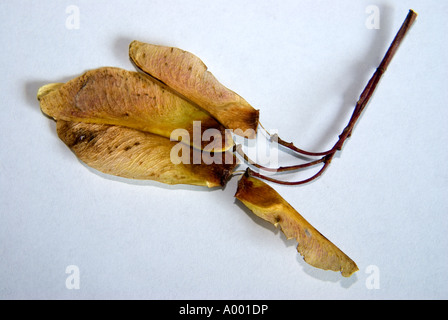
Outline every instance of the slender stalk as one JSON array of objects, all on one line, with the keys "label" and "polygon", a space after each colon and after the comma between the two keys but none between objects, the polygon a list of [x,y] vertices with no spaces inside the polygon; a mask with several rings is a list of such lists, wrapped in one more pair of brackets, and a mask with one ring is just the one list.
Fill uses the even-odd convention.
[{"label": "slender stalk", "polygon": [[382,76],[385,72],[402,41],[416,19],[417,15],[413,10],[410,10],[405,20],[380,64],[371,78],[360,96],[348,125],[344,129],[335,145],[329,150],[322,152],[310,152],[298,148],[291,142],[286,142],[276,135],[272,136],[268,133],[271,137],[271,139],[277,139],[279,144],[288,148],[300,154],[310,156],[323,156],[334,153],[336,151],[341,149],[347,138],[351,136],[353,129],[361,114],[367,105],[375,90]]},{"label": "slender stalk", "polygon": [[294,186],[308,183],[316,179],[322,175],[329,166],[331,162],[332,155],[329,155],[325,156],[323,161],[322,161],[324,164],[320,170],[314,175],[309,178],[302,180],[289,182],[291,181],[284,181],[272,178],[261,174],[254,171],[249,168],[247,168],[247,174],[256,177],[272,182],[279,184],[286,185],[294,185]]},{"label": "slender stalk", "polygon": [[[332,148],[324,152],[309,152],[298,148],[291,142],[287,142],[279,138],[278,135],[271,135],[263,128],[267,132],[270,137],[271,141],[276,139],[278,143],[300,154],[308,156],[321,156],[322,158],[313,162],[310,162],[310,166],[323,162],[324,164],[320,171],[313,176],[304,180],[293,182],[282,181],[264,176],[248,168],[248,174],[273,182],[286,185],[297,185],[309,182],[319,177],[328,167],[337,151],[341,150],[345,142],[351,135],[355,126],[364,110],[371,98],[381,78],[387,69],[391,61],[405,36],[417,18],[417,14],[413,10],[409,10],[408,14],[378,67],[362,92],[357,102],[352,115],[347,125],[339,136],[339,138]],[[266,169],[260,166],[257,168]],[[306,164],[301,166],[305,167]]]},{"label": "slender stalk", "polygon": [[324,152],[311,152],[301,149],[297,148],[292,142],[287,142],[281,139],[278,135],[279,134],[270,134],[260,123],[260,127],[264,130],[269,137],[270,142],[276,142],[281,145],[286,147],[302,155],[309,156],[324,156],[332,152],[332,149],[329,150]]},{"label": "slender stalk", "polygon": [[413,10],[410,10],[406,18],[382,60],[379,66],[361,94],[351,118],[347,126],[345,127],[333,149],[336,150],[341,150],[345,140],[351,136],[354,127],[373,94],[381,78],[387,69],[402,41],[416,19],[417,15]]},{"label": "slender stalk", "polygon": [[243,159],[251,165],[262,170],[270,172],[283,172],[301,170],[318,164],[323,162],[324,158],[319,159],[309,162],[298,165],[286,166],[275,168],[271,168],[263,166],[255,162],[248,157],[243,151],[241,145],[237,145],[234,147],[234,151],[238,153]]}]

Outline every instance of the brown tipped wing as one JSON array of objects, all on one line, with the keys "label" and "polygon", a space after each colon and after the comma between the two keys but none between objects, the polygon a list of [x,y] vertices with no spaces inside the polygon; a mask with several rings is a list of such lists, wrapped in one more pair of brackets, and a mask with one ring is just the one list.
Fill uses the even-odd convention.
[{"label": "brown tipped wing", "polygon": [[125,127],[111,125],[69,122],[62,120],[57,120],[57,127],[58,136],[77,156],[81,160],[91,167],[104,173],[134,179],[153,180],[167,184],[187,184],[211,187],[224,186],[237,163],[236,158],[226,153],[219,153],[223,157],[227,156],[226,160],[221,163],[212,163],[205,166],[203,160],[195,164],[194,157],[201,159],[201,151],[184,145],[182,151],[190,152],[187,163],[174,163],[171,153],[174,147],[182,142],[171,141],[165,137]]},{"label": "brown tipped wing", "polygon": [[279,226],[288,239],[293,238],[298,241],[297,249],[307,263],[315,267],[326,270],[340,271],[343,276],[348,277],[358,270],[357,264],[318,231],[309,223],[286,201],[272,188],[262,181],[249,176],[246,173],[239,181],[238,187],[235,197],[245,204],[246,206],[258,216],[276,226]]},{"label": "brown tipped wing", "polygon": [[[146,75],[117,68],[107,67],[89,71],[65,84],[49,84],[39,89],[38,97],[42,111],[49,116],[57,120],[118,125],[153,133],[169,138],[172,132],[177,129],[182,129],[181,136],[174,137],[199,148],[206,148],[210,150],[221,151],[229,149],[234,144],[231,136],[222,125],[204,111],[155,82]],[[202,141],[202,135],[208,130],[213,131],[213,142]],[[194,138],[195,133],[198,138]]]},{"label": "brown tipped wing", "polygon": [[240,96],[220,83],[207,69],[206,65],[196,56],[189,52],[173,47],[160,46],[144,43],[138,41],[134,41],[130,44],[129,53],[130,57],[138,68],[164,83],[195,103],[208,112],[227,128],[235,130],[235,133],[250,138],[255,138],[259,117],[259,111],[255,109],[245,100]]}]

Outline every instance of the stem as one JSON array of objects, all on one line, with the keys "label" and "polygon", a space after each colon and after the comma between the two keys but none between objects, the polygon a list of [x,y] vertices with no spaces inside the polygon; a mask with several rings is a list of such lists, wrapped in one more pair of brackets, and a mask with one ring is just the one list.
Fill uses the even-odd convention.
[{"label": "stem", "polygon": [[[371,98],[381,78],[387,69],[399,46],[407,33],[417,18],[417,14],[413,10],[409,10],[408,14],[378,67],[361,94],[359,99],[356,104],[354,111],[347,125],[339,136],[339,139],[331,149],[324,152],[309,152],[298,148],[291,142],[287,142],[279,138],[276,134],[272,136],[263,128],[268,134],[271,140],[277,139],[278,143],[300,154],[308,156],[323,156],[314,162],[310,162],[310,166],[322,162],[325,164],[320,171],[310,178],[301,181],[293,182],[280,181],[259,174],[253,171],[248,168],[248,174],[265,179],[269,181],[286,185],[295,185],[307,183],[319,177],[328,167],[332,159],[337,151],[341,150],[346,140],[350,137],[355,126],[361,115]],[[262,169],[267,169],[260,166],[257,166]],[[305,167],[305,165],[300,165]]]},{"label": "stem", "polygon": [[359,118],[372,96],[381,78],[387,69],[402,41],[416,19],[417,15],[413,10],[410,10],[406,18],[385,55],[376,71],[361,94],[349,123],[344,129],[333,149],[336,150],[341,150],[345,140],[351,136],[353,129]]},{"label": "stem", "polygon": [[246,162],[255,167],[269,172],[284,172],[304,169],[318,164],[324,162],[324,158],[319,159],[309,162],[303,164],[290,166],[286,166],[275,168],[271,168],[263,166],[257,163],[252,160],[243,152],[242,147],[241,145],[237,145],[234,147],[234,151],[238,153],[241,157],[243,157]]},{"label": "stem", "polygon": [[294,185],[294,186],[308,183],[316,179],[322,175],[328,167],[331,162],[332,156],[334,155],[329,155],[324,157],[325,158],[322,162],[325,164],[322,167],[316,174],[309,178],[303,180],[290,182],[291,181],[283,181],[266,176],[258,173],[254,171],[249,168],[247,168],[247,174],[256,177],[275,183],[285,185]]},{"label": "stem", "polygon": [[324,156],[335,152],[336,151],[341,149],[346,139],[350,137],[354,127],[364,109],[367,105],[375,90],[382,76],[387,69],[400,44],[416,19],[417,15],[413,10],[410,10],[406,18],[390,46],[379,66],[371,78],[360,96],[353,113],[348,124],[344,129],[335,145],[329,150],[322,152],[309,152],[295,147],[293,143],[284,141],[278,137],[278,143],[294,151],[303,155],[314,156]]},{"label": "stem", "polygon": [[300,154],[307,156],[324,156],[332,152],[332,149],[329,150],[324,152],[312,152],[306,151],[302,149],[297,148],[292,142],[287,142],[282,139],[276,134],[273,135],[268,132],[260,123],[260,127],[264,130],[269,137],[270,142],[276,142],[281,145],[286,147]]}]

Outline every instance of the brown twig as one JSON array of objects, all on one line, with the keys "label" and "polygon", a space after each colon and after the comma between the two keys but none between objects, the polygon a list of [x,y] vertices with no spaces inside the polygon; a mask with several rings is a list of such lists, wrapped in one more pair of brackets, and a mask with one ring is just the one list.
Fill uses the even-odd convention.
[{"label": "brown twig", "polygon": [[[281,145],[302,155],[309,156],[321,156],[320,159],[299,166],[283,167],[282,171],[288,171],[295,167],[305,168],[320,163],[324,163],[323,167],[314,175],[307,179],[295,182],[289,182],[277,180],[260,174],[248,168],[248,173],[253,176],[258,177],[273,182],[286,185],[297,185],[307,183],[319,177],[328,167],[337,151],[341,150],[346,140],[350,137],[357,122],[372,96],[381,78],[387,69],[400,44],[418,16],[413,10],[410,10],[407,16],[383,58],[380,64],[362,92],[351,117],[347,125],[339,136],[339,138],[332,148],[324,152],[309,152],[298,148],[291,142],[286,142],[276,135],[272,136],[266,131],[272,140],[276,140]],[[258,168],[266,170],[267,168],[257,165]],[[274,171],[270,167],[268,171]]]}]

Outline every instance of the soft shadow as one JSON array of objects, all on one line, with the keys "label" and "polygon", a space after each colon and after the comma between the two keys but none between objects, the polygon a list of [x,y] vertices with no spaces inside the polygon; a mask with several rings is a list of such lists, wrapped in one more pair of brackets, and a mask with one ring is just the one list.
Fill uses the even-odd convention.
[{"label": "soft shadow", "polygon": [[[327,146],[329,142],[336,142],[335,132],[341,132],[348,122],[348,118],[353,110],[360,95],[371,77],[380,63],[389,46],[393,39],[394,34],[398,29],[394,31],[392,22],[394,8],[388,5],[384,4],[379,6],[381,15],[380,18],[380,29],[372,30],[367,31],[374,33],[373,40],[363,56],[358,59],[354,60],[353,64],[350,69],[340,76],[345,79],[348,75],[352,78],[351,82],[342,94],[343,101],[340,107],[340,111],[332,122],[332,125],[328,126],[322,136],[316,143],[317,151],[322,146]],[[341,87],[339,80],[334,83],[337,88]]]},{"label": "soft shadow", "polygon": [[151,39],[153,40],[144,39],[137,37],[124,36],[120,36],[118,37],[117,37],[113,44],[113,51],[115,55],[119,60],[121,62],[126,63],[130,62],[134,66],[131,59],[129,57],[129,46],[132,41],[136,40],[144,42],[152,43],[160,45],[169,45],[168,43],[164,43],[162,39]]},{"label": "soft shadow", "polygon": [[297,246],[297,242],[293,239],[287,239],[283,232],[281,232],[280,228],[276,227],[272,224],[270,222],[266,221],[261,218],[257,216],[248,208],[240,201],[237,199],[235,199],[235,203],[253,222],[261,227],[269,230],[279,237],[283,242],[286,247],[295,247]]},{"label": "soft shadow", "polygon": [[301,255],[297,253],[297,260],[300,265],[305,273],[314,278],[321,281],[336,283],[340,283],[341,287],[348,288],[358,281],[357,273],[355,273],[350,277],[346,277],[342,276],[340,272],[319,269],[312,266],[306,263]]},{"label": "soft shadow", "polygon": [[70,79],[56,80],[52,79],[54,80],[34,80],[25,82],[24,87],[24,93],[26,98],[27,104],[31,107],[36,111],[41,112],[39,102],[37,98],[37,93],[40,87],[44,86],[44,85],[52,83],[65,82],[69,80]]},{"label": "soft shadow", "polygon": [[269,230],[275,234],[277,234],[281,231],[272,224],[264,220],[257,216],[239,200],[235,198],[235,199],[234,203],[250,218],[253,222],[261,227]]},{"label": "soft shadow", "polygon": [[136,39],[124,36],[119,36],[115,41],[113,45],[113,51],[115,55],[119,60],[120,62],[128,64],[132,64],[130,59],[129,56],[129,46],[131,42]]},{"label": "soft shadow", "polygon": [[84,73],[86,70],[78,74],[61,78],[56,79],[42,80],[34,80],[28,81],[24,83],[24,93],[26,98],[27,104],[36,110],[40,110],[39,102],[37,99],[37,93],[40,87],[52,83],[65,83],[72,79],[77,77]]},{"label": "soft shadow", "polygon": [[[301,255],[297,251],[297,260],[298,264],[302,267],[303,271],[310,276],[318,280],[327,282],[338,283],[338,281],[343,288],[348,288],[357,282],[358,278],[356,273],[348,278],[342,276],[340,272],[329,271],[316,268],[306,263]],[[239,200],[235,199],[235,204],[255,223],[261,227],[269,230],[275,234],[279,236],[284,243],[286,247],[297,247],[297,242],[293,239],[287,239],[283,232],[282,232],[272,224],[258,217],[248,208]]]},{"label": "soft shadow", "polygon": [[39,88],[44,85],[48,83],[49,82],[39,81],[30,81],[25,83],[24,88],[27,105],[32,106],[36,111],[40,111],[39,104],[39,103],[37,99],[37,93]]},{"label": "soft shadow", "polygon": [[81,160],[77,159],[84,167],[92,173],[104,179],[116,182],[123,183],[130,185],[146,187],[154,187],[167,190],[185,190],[189,191],[202,192],[211,192],[224,189],[219,187],[209,188],[205,186],[201,186],[182,184],[171,185],[151,180],[143,180],[126,178],[112,175],[104,173],[93,168],[89,166],[83,162]]}]

